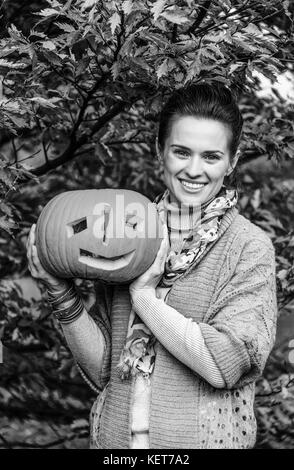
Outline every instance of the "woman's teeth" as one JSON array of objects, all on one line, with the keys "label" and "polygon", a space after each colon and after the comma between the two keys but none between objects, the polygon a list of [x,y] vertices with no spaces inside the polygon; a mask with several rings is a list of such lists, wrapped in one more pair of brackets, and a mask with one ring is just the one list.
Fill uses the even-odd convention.
[{"label": "woman's teeth", "polygon": [[202,183],[201,184],[199,183],[193,183],[187,182],[183,180],[181,180],[182,185],[188,188],[196,190],[199,189],[203,188],[206,185]]}]

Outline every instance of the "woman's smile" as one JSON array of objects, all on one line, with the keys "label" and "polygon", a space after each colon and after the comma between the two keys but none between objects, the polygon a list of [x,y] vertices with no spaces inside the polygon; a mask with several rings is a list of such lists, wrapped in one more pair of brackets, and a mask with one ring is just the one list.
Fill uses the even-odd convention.
[{"label": "woman's smile", "polygon": [[186,191],[192,193],[196,192],[196,193],[203,189],[206,183],[196,183],[188,181],[189,180],[180,179],[181,184],[183,185]]}]

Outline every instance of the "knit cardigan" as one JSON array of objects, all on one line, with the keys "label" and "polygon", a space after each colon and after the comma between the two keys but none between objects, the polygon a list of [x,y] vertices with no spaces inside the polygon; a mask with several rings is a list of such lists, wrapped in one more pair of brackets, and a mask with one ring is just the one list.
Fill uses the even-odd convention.
[{"label": "knit cardigan", "polygon": [[[231,208],[223,217],[219,231],[220,237],[209,245],[205,253],[173,285],[166,303],[188,318],[198,323],[207,346],[222,374],[226,387],[222,389],[214,388],[198,375],[174,357],[159,343],[157,349],[155,365],[153,372],[149,435],[150,448],[170,449],[217,448],[253,448],[256,438],[256,421],[253,408],[254,404],[255,382],[262,372],[275,340],[277,310],[274,249],[268,236],[258,227],[239,214],[236,208]],[[129,449],[131,440],[130,415],[134,379],[121,380],[117,368],[121,352],[125,343],[131,304],[128,286],[122,285],[113,287],[97,284],[96,301],[89,312],[97,323],[105,338],[106,346],[101,376],[101,388],[108,387],[101,395],[103,402],[100,406],[101,414],[94,438],[96,447],[103,449]]]}]

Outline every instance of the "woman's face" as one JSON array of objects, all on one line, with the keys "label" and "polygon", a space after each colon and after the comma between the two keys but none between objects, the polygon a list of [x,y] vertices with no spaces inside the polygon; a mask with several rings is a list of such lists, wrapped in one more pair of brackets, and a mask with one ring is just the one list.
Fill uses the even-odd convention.
[{"label": "woman's face", "polygon": [[200,205],[206,202],[215,196],[219,191],[223,183],[225,175],[231,172],[237,161],[237,159],[230,163],[229,147],[230,137],[230,130],[222,123],[212,119],[205,119],[188,116],[184,117],[180,117],[173,122],[170,133],[165,142],[165,146],[163,152],[164,180],[166,185],[170,192],[171,200],[180,203]]}]

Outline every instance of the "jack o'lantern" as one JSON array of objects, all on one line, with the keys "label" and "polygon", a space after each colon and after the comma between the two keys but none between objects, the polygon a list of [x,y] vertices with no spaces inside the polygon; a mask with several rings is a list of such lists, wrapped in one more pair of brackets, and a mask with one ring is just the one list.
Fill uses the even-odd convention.
[{"label": "jack o'lantern", "polygon": [[126,283],[131,281],[147,270],[154,260],[163,237],[162,226],[155,205],[144,196],[132,190],[96,189],[65,192],[53,198],[44,208],[38,220],[36,230],[36,245],[41,263],[46,270],[53,275],[63,278],[72,278],[101,279],[106,282],[117,283]]}]

